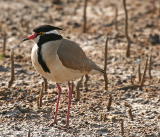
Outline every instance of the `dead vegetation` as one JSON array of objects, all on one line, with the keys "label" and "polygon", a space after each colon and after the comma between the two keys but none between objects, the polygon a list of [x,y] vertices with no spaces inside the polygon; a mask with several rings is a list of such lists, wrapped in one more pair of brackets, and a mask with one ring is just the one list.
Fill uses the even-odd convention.
[{"label": "dead vegetation", "polygon": [[[140,136],[142,137],[151,136],[155,137],[160,135],[159,129],[160,97],[159,93],[160,89],[160,33],[159,29],[160,11],[159,1],[154,0],[144,1],[133,1],[125,0],[117,2],[117,0],[109,1],[110,0],[100,1],[96,0],[90,1],[87,0],[83,1],[79,0],[76,2],[69,0],[60,1],[58,0],[30,0],[26,1],[24,0],[18,1],[0,0],[0,10],[2,14],[0,16],[0,72],[0,136],[79,136]],[[67,95],[66,83],[62,84],[64,90],[62,93],[62,100],[60,100],[60,110],[58,118],[58,124],[48,128],[48,125],[53,118],[53,111],[55,108],[57,92],[54,84],[38,75],[32,66],[30,58],[30,53],[33,43],[29,42],[20,45],[16,45],[26,36],[32,33],[32,29],[38,25],[49,24],[63,28],[62,35],[75,41],[84,49],[87,55],[91,58],[105,70],[106,74],[103,76],[99,74],[93,75],[85,76],[75,83],[75,91],[73,97],[71,112],[71,121],[69,129],[62,129],[66,113]]]}]

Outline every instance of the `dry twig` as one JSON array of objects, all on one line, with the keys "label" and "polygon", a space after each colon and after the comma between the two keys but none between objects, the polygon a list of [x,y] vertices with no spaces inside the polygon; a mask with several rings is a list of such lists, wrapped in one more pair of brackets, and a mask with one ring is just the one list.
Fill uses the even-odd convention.
[{"label": "dry twig", "polygon": [[47,91],[48,87],[48,83],[46,78],[43,77],[44,83],[44,91]]},{"label": "dry twig", "polygon": [[80,99],[80,87],[82,83],[83,77],[83,75],[80,80],[77,82],[76,91],[76,101],[79,101]]},{"label": "dry twig", "polygon": [[138,66],[138,80],[140,84],[141,81],[141,63],[139,63]]},{"label": "dry twig", "polygon": [[123,5],[125,13],[125,34],[127,41],[128,45],[127,43],[126,57],[130,57],[130,52],[131,40],[128,33],[128,12],[126,6],[126,0],[123,0]]},{"label": "dry twig", "polygon": [[131,74],[131,84],[134,85],[135,78],[134,75]]},{"label": "dry twig", "polygon": [[86,33],[87,29],[86,31],[87,26],[86,28],[87,22],[87,6],[88,0],[84,0],[84,4],[83,17],[83,33]]},{"label": "dry twig", "polygon": [[8,84],[8,88],[10,88],[12,86],[13,82],[15,79],[14,66],[14,50],[12,48],[10,57],[11,61],[11,76],[10,80]]},{"label": "dry twig", "polygon": [[71,88],[74,93],[75,93],[74,90],[75,92],[74,88],[75,86],[73,81],[71,81]]},{"label": "dry twig", "polygon": [[42,82],[42,90],[41,88],[40,92],[38,100],[39,99],[38,107],[42,107],[42,104],[43,92],[45,88],[45,84],[46,83]]},{"label": "dry twig", "polygon": [[135,71],[135,67],[133,65],[132,67],[131,80],[131,84],[134,85],[135,77],[134,73]]},{"label": "dry twig", "polygon": [[111,107],[112,101],[112,96],[113,95],[109,94],[109,98],[107,108],[107,109],[109,112]]},{"label": "dry twig", "polygon": [[85,86],[85,91],[88,91],[88,85],[89,77],[86,73],[85,77],[84,88]]},{"label": "dry twig", "polygon": [[128,113],[131,120],[132,122],[134,120],[133,117],[131,106],[128,110]]},{"label": "dry twig", "polygon": [[37,96],[36,97],[37,107],[40,108],[40,104],[39,106],[40,100],[39,102],[40,98],[39,100],[40,95],[39,95]]},{"label": "dry twig", "polygon": [[30,129],[29,129],[27,137],[31,137]]},{"label": "dry twig", "polygon": [[146,74],[148,63],[148,56],[146,60],[146,61],[143,75],[141,79],[140,88],[142,90],[145,80]]},{"label": "dry twig", "polygon": [[105,90],[108,90],[108,82],[107,71],[106,73],[107,69],[107,65],[108,51],[108,41],[109,39],[107,35],[105,46],[105,53],[104,58],[105,56],[104,63],[104,73],[105,71],[104,75],[105,85]]},{"label": "dry twig", "polygon": [[121,133],[122,137],[124,134],[124,120],[122,118],[120,121]]},{"label": "dry twig", "polygon": [[152,55],[150,55],[149,60],[149,71],[148,69],[149,78],[152,79],[151,71],[152,69]]},{"label": "dry twig", "polygon": [[3,49],[2,54],[5,58],[6,54],[6,46],[7,40],[7,36],[6,32],[4,32],[3,37]]}]

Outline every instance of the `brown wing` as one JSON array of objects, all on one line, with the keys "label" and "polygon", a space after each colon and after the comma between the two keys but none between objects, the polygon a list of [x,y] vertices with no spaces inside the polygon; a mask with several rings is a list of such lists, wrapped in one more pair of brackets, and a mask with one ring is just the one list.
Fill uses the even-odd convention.
[{"label": "brown wing", "polygon": [[72,69],[79,70],[82,72],[88,72],[93,69],[94,69],[95,66],[99,67],[96,64],[89,59],[87,57],[83,51],[79,46],[78,44],[72,41],[65,39],[63,39],[62,42],[57,51],[57,53],[59,57],[59,58],[64,66]]}]

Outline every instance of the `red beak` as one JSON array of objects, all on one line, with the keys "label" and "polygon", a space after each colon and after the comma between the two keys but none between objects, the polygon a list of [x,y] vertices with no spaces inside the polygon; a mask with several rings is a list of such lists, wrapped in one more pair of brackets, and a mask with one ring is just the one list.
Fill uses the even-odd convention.
[{"label": "red beak", "polygon": [[21,41],[31,40],[37,37],[37,34],[35,32],[33,35],[29,36],[26,38]]}]

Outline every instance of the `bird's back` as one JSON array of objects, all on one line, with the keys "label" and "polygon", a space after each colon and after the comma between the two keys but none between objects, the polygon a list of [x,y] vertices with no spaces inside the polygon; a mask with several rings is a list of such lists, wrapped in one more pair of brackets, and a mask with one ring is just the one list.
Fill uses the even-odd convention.
[{"label": "bird's back", "polygon": [[100,67],[99,67],[91,60],[87,57],[85,53],[80,46],[76,43],[67,39],[63,39],[57,51],[59,58],[64,66],[65,66],[72,69],[78,70],[82,72],[87,72],[87,73],[91,71],[93,69],[98,70],[96,71],[101,71]]},{"label": "bird's back", "polygon": [[55,82],[63,82],[73,80],[82,76],[88,73],[92,70],[94,69],[100,71],[102,70],[94,63],[94,62],[87,58],[87,57],[83,51],[79,46],[78,44],[74,42],[67,39],[62,39],[60,40],[52,41],[45,43],[46,44],[42,46],[41,51],[41,55],[43,59],[50,71],[51,72],[44,72],[41,66],[38,61],[37,48],[34,47],[32,53],[32,61],[34,66],[38,72],[48,79],[49,79]]}]

